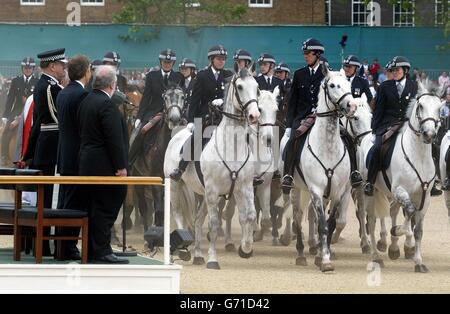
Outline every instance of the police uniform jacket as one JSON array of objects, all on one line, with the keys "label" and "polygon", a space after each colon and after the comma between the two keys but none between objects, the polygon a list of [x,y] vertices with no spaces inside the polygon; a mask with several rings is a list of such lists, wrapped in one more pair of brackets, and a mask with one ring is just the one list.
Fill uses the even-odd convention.
[{"label": "police uniform jacket", "polygon": [[367,102],[369,103],[373,100],[373,96],[370,90],[368,81],[365,79],[359,76],[355,76],[352,81],[351,88],[352,94],[354,98],[359,98],[364,94],[365,94],[367,98]]},{"label": "police uniform jacket", "polygon": [[381,135],[387,130],[387,128],[395,123],[405,119],[408,106],[410,102],[417,94],[417,85],[414,81],[407,79],[401,97],[398,96],[397,85],[395,80],[384,81],[379,87],[376,99],[376,103],[372,121],[372,134]]},{"label": "police uniform jacket", "polygon": [[[33,165],[38,166],[56,165],[58,138],[57,122],[52,115],[52,114],[56,117],[56,111],[53,110],[51,103],[49,106],[47,91],[49,87],[53,104],[56,105],[56,98],[62,88],[55,79],[43,73],[37,83],[33,95],[34,104],[33,117],[33,124],[30,135],[29,142],[24,158],[26,160],[33,159]],[[42,125],[50,127],[50,130],[41,131]],[[52,125],[55,128],[52,130]]]},{"label": "police uniform jacket", "polygon": [[209,112],[209,103],[216,99],[223,99],[224,97],[225,84],[226,84],[225,80],[233,75],[232,71],[224,70],[220,70],[217,82],[210,66],[208,68],[199,72],[197,76],[193,87],[188,117],[188,122],[194,122],[194,118],[204,118]]},{"label": "police uniform jacket", "polygon": [[9,120],[13,119],[17,116],[20,116],[24,108],[25,101],[29,96],[33,94],[36,85],[38,81],[38,79],[32,76],[31,76],[26,83],[24,75],[20,75],[22,76],[18,76],[12,80],[9,92],[7,96],[7,100],[5,105],[5,109],[3,114],[3,118],[7,118]]},{"label": "police uniform jacket", "polygon": [[266,77],[263,75],[261,75],[257,77],[256,80],[259,86],[259,89],[262,90],[273,92],[274,90],[277,86],[281,86],[283,83],[283,81],[278,78],[272,75],[271,82],[270,86],[266,80]]},{"label": "police uniform jacket", "polygon": [[[149,72],[146,76],[146,80],[144,92],[139,108],[137,118],[141,120],[142,122],[146,122],[152,117],[156,114],[164,110],[164,105],[163,94],[166,90],[168,86],[164,86],[164,79],[160,69],[153,71]],[[184,84],[184,78],[182,74],[178,72],[171,71],[169,77],[168,76],[169,85],[173,84],[183,86]]]},{"label": "police uniform jacket", "polygon": [[292,84],[290,98],[288,103],[287,122],[287,128],[297,129],[300,125],[300,122],[308,116],[317,105],[321,82],[324,78],[322,71],[322,65],[319,66],[312,77],[308,66],[298,70],[295,72]]}]

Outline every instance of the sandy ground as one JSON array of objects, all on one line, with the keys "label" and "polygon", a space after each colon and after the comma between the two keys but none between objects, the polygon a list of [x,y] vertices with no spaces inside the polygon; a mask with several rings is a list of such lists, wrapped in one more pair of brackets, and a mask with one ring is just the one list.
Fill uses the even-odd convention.
[{"label": "sandy ground", "polygon": [[[414,263],[410,260],[405,260],[403,256],[403,238],[399,242],[402,254],[398,261],[390,261],[386,253],[382,254],[386,268],[370,272],[366,271],[370,257],[361,253],[357,231],[358,226],[353,207],[349,207],[348,224],[342,235],[343,239],[333,247],[338,259],[334,261],[335,272],[322,274],[314,264],[314,258],[307,253],[308,267],[295,266],[296,251],[294,241],[289,247],[279,246],[274,247],[270,236],[266,236],[262,242],[255,243],[254,256],[249,259],[241,259],[237,253],[225,252],[223,238],[218,239],[218,253],[221,270],[209,270],[204,266],[195,266],[190,262],[175,261],[183,266],[181,278],[181,293],[319,293],[323,292],[338,293],[450,293],[450,225],[443,197],[433,198],[425,220],[423,247],[424,262],[431,271],[427,274],[414,273]],[[128,242],[140,252],[144,251],[143,233],[133,230],[128,233]],[[235,219],[233,231],[236,248],[239,244],[240,226]],[[0,239],[0,247],[11,246],[12,238],[3,235]],[[203,252],[206,260],[207,256],[208,241],[203,242]],[[304,231],[307,235],[307,227],[305,223]],[[155,256],[162,259],[162,253]],[[390,226],[390,220],[386,223]]]}]

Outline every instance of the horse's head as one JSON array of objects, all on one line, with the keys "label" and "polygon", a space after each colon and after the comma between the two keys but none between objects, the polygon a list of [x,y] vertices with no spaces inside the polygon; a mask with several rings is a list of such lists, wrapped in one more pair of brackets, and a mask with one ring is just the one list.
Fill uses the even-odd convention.
[{"label": "horse's head", "polygon": [[175,85],[170,87],[165,91],[163,95],[164,103],[164,110],[165,118],[167,122],[170,129],[172,129],[180,124],[182,120],[182,116],[184,108],[185,100],[185,96],[184,91],[179,85]]},{"label": "horse's head", "polygon": [[351,93],[351,85],[349,81],[343,76],[338,72],[330,71],[326,66],[322,66],[322,70],[325,77],[321,87],[324,89],[325,95],[325,101],[329,111],[337,110],[341,111],[345,116],[351,116],[355,113],[357,104]]},{"label": "horse's head", "polygon": [[356,110],[354,114],[351,118],[347,118],[349,122],[348,123],[350,126],[350,130],[347,126],[347,130],[351,133],[352,136],[357,136],[363,133],[371,130],[372,113],[369,104],[367,103],[367,99],[363,93],[364,97],[356,98],[355,101],[357,105]]},{"label": "horse's head", "polygon": [[233,99],[234,99],[233,103],[234,109],[238,111],[243,113],[250,124],[254,124],[259,120],[260,114],[258,107],[258,100],[259,92],[258,85],[256,81],[247,68],[242,68],[233,78],[230,84],[232,84],[232,89],[234,92]]},{"label": "horse's head", "polygon": [[261,91],[258,99],[259,105],[260,114],[259,123],[259,136],[263,143],[265,143],[270,148],[274,139],[274,134],[273,130],[276,125],[276,120],[278,108],[277,101],[280,92],[278,87],[276,87],[273,93],[266,91]]},{"label": "horse's head", "polygon": [[417,96],[410,120],[410,126],[417,136],[421,136],[424,143],[431,144],[435,139],[439,125],[440,117],[440,110],[443,105],[441,98],[444,89],[436,85],[427,79],[423,81],[418,81],[418,91]]}]

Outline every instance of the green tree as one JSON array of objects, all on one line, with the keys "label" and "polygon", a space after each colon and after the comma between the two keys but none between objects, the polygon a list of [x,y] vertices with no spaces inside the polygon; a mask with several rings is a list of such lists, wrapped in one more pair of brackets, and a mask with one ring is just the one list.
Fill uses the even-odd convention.
[{"label": "green tree", "polygon": [[[129,30],[127,35],[121,35],[122,40],[147,41],[158,36],[160,27],[164,25],[187,25],[194,29],[202,25],[221,25],[238,21],[246,12],[246,5],[234,4],[228,1],[218,0],[121,0],[117,0],[123,4],[121,11],[114,15],[113,19],[114,23],[130,24]],[[144,25],[152,25],[152,28],[144,27]]]}]

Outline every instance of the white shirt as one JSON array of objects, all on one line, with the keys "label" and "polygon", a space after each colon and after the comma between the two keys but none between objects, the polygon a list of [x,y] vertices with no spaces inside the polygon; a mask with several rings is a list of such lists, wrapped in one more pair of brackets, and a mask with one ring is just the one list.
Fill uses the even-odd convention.
[{"label": "white shirt", "polygon": [[309,67],[310,75],[311,73],[311,72],[313,69],[315,74],[316,74],[319,66],[320,66],[320,62],[318,62],[316,66],[313,68]]},{"label": "white shirt", "polygon": [[83,88],[85,88],[84,84],[80,81],[78,80],[75,81],[80,84]]},{"label": "white shirt", "polygon": [[189,78],[185,78],[185,87],[188,88],[191,81],[192,77],[187,77]]},{"label": "white shirt", "polygon": [[396,86],[398,86],[400,83],[402,85],[403,89],[404,90],[406,83],[406,78],[403,78],[400,82],[396,82]]},{"label": "white shirt", "polygon": [[270,78],[270,85],[272,83],[273,79],[272,80],[273,76],[272,74],[272,76],[264,75],[264,78],[267,83],[268,78],[269,80]]},{"label": "white shirt", "polygon": [[110,97],[111,99],[111,95],[110,95],[105,91],[100,89],[100,91],[101,91],[107,95],[109,99]]},{"label": "white shirt", "polygon": [[355,75],[349,78],[347,76],[347,80],[349,80],[349,81],[352,85],[352,83],[355,77]]},{"label": "white shirt", "polygon": [[23,82],[28,83],[32,76],[28,77],[28,78],[24,75],[23,74],[24,80],[25,81]]},{"label": "white shirt", "polygon": [[218,78],[220,74],[220,70],[217,70],[213,67],[211,67],[211,69],[213,73],[214,76]]},{"label": "white shirt", "polygon": [[162,77],[163,77],[163,79],[166,74],[168,79],[170,77],[171,71],[167,72],[163,72],[165,71],[161,69]]}]

